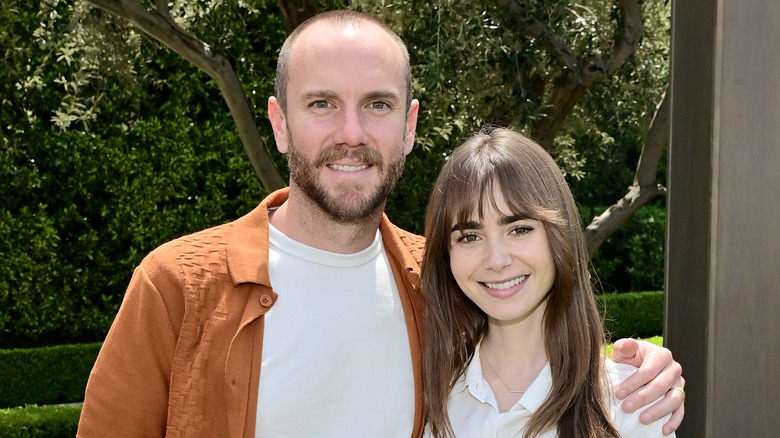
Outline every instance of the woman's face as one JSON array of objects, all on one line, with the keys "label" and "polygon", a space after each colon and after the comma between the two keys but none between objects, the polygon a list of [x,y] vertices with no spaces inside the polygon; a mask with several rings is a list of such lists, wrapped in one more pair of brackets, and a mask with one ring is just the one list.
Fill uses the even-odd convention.
[{"label": "woman's face", "polygon": [[475,209],[462,231],[453,222],[450,240],[450,268],[461,290],[486,314],[490,323],[509,324],[525,321],[531,315],[543,316],[545,299],[554,282],[556,271],[551,249],[544,224],[540,221],[519,216],[510,211],[500,191],[500,187],[496,186],[494,192],[497,209],[487,205],[482,221]]}]

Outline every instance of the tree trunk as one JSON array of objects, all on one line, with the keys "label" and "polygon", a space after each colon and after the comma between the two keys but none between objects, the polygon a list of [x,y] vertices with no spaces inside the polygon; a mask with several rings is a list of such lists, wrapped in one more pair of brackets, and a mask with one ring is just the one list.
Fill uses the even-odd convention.
[{"label": "tree trunk", "polygon": [[156,39],[206,73],[216,82],[227,104],[235,123],[245,151],[266,191],[272,191],[286,186],[268,151],[266,142],[260,134],[243,90],[229,61],[222,55],[177,25],[170,16],[166,0],[155,0],[155,10],[148,10],[139,0],[86,0],[91,4],[126,19],[145,33]]},{"label": "tree trunk", "polygon": [[297,26],[307,19],[317,14],[318,10],[314,0],[278,0],[277,3],[281,11],[286,29],[288,34],[292,32]]}]

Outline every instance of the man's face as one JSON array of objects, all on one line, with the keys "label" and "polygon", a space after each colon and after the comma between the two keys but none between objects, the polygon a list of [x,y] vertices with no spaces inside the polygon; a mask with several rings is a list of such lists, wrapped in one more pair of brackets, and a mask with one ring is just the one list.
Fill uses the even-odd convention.
[{"label": "man's face", "polygon": [[291,54],[286,109],[283,113],[274,98],[269,99],[269,112],[279,150],[287,154],[291,177],[291,189],[298,189],[336,220],[354,222],[362,220],[381,210],[388,195],[402,173],[405,157],[411,150],[413,145],[418,103],[414,101],[410,110],[406,111],[406,73],[404,60],[398,47],[384,31],[368,23],[356,29],[338,29],[320,22],[305,30],[296,41]]}]

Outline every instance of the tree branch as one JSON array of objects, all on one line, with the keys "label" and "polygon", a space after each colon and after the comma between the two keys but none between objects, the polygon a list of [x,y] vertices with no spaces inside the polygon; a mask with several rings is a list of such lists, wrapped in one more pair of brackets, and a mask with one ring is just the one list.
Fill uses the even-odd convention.
[{"label": "tree branch", "polygon": [[270,191],[286,186],[271,158],[265,141],[260,134],[243,90],[229,61],[222,55],[177,25],[171,18],[165,1],[155,0],[158,10],[150,11],[137,0],[86,0],[91,4],[127,20],[144,32],[162,43],[210,76],[217,84],[228,106],[237,128],[245,150],[257,174],[266,190]]},{"label": "tree branch", "polygon": [[494,4],[499,10],[503,12],[504,22],[509,26],[513,27],[517,32],[537,40],[542,44],[542,46],[552,57],[564,71],[579,71],[580,59],[557,34],[550,29],[543,23],[527,13],[526,7],[515,0],[494,0]]},{"label": "tree branch", "polygon": [[620,66],[632,55],[641,41],[644,30],[642,22],[643,18],[640,6],[636,0],[621,0],[619,4],[620,16],[620,24],[616,30],[614,38],[614,45],[605,53],[594,59],[587,61],[583,74],[583,82],[586,88],[590,89],[595,85],[615,73]]},{"label": "tree branch", "polygon": [[661,102],[657,105],[656,110],[645,140],[638,163],[635,175],[634,184],[643,186],[654,185],[656,181],[656,175],[661,156],[669,138],[670,95],[669,90],[670,86],[668,85],[662,96]]},{"label": "tree branch", "polygon": [[174,22],[170,14],[170,11],[168,5],[168,0],[155,0],[155,7],[158,13],[169,22],[173,24]]},{"label": "tree branch", "polygon": [[644,30],[642,24],[642,12],[637,0],[619,0],[620,21],[615,33],[613,46],[605,53],[596,57],[586,58],[573,52],[563,39],[559,37],[543,23],[528,14],[525,7],[517,0],[494,0],[494,4],[503,12],[507,25],[512,26],[515,30],[538,40],[544,49],[558,64],[562,73],[553,79],[548,85],[551,89],[545,106],[549,108],[545,117],[538,120],[532,127],[531,135],[544,147],[551,151],[556,136],[571,110],[586,96],[589,90],[612,75],[635,50],[640,41]]},{"label": "tree branch", "polygon": [[669,86],[658,105],[652,122],[644,143],[635,174],[634,181],[627,194],[603,213],[592,220],[585,230],[586,246],[591,258],[604,242],[646,203],[658,196],[665,195],[667,189],[656,182],[656,175],[661,156],[669,137]]}]

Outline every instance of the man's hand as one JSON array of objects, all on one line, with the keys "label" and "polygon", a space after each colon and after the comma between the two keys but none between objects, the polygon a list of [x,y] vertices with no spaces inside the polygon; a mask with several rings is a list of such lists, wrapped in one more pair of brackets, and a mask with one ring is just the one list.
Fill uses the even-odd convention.
[{"label": "man's hand", "polygon": [[645,341],[639,341],[632,339],[621,339],[615,342],[610,358],[615,362],[630,364],[639,367],[637,371],[616,388],[616,395],[618,399],[623,399],[622,408],[626,413],[630,413],[663,396],[658,402],[641,413],[640,420],[644,425],[672,413],[670,420],[663,427],[663,432],[666,436],[676,430],[680,425],[684,415],[684,403],[685,395],[683,389],[686,381],[682,378],[682,368],[680,364],[674,361],[670,350]]}]

